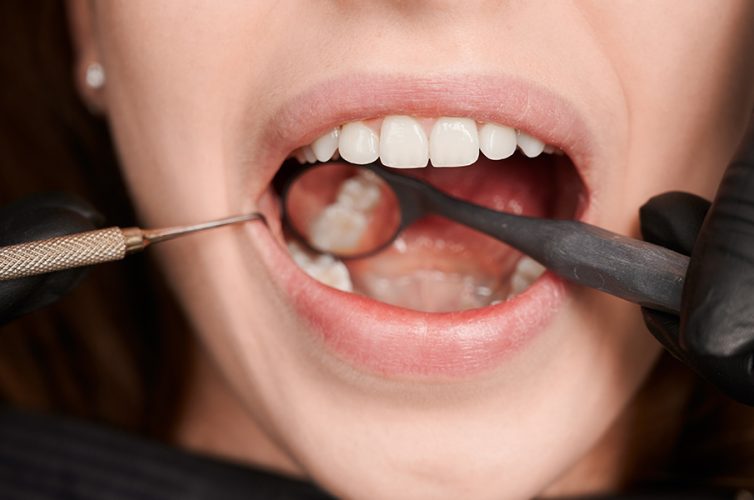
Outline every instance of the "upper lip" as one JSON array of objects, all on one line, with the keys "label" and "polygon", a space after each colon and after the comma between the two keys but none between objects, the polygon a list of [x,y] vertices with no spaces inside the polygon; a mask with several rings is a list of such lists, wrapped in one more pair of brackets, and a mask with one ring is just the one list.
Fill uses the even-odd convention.
[{"label": "upper lip", "polygon": [[[294,149],[312,142],[329,129],[350,121],[397,114],[431,117],[450,116],[469,117],[481,122],[494,122],[521,129],[564,151],[573,162],[584,183],[587,193],[593,194],[596,181],[592,168],[594,153],[594,135],[576,106],[566,98],[533,82],[514,76],[502,75],[415,77],[361,74],[318,83],[286,102],[273,114],[274,118],[267,126],[261,140],[259,157],[267,160],[261,165],[256,165],[254,176],[262,175],[265,182],[259,186],[268,184],[283,161]],[[589,219],[588,210],[580,218]]]}]

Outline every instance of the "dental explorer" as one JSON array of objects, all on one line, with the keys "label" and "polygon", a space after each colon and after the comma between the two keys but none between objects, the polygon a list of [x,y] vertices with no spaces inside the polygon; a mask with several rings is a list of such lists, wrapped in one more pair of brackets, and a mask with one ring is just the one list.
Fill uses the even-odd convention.
[{"label": "dental explorer", "polygon": [[73,268],[120,260],[127,256],[144,250],[147,246],[202,231],[255,220],[259,220],[266,224],[266,220],[261,213],[253,212],[197,224],[156,229],[143,229],[136,227],[121,228],[116,226],[0,247],[0,281],[4,281]]}]

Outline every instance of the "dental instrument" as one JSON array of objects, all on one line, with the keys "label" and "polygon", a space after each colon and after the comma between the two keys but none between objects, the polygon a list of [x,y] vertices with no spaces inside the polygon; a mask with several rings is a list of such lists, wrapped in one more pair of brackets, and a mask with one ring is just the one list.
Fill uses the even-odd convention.
[{"label": "dental instrument", "polygon": [[573,283],[599,290],[655,310],[677,314],[680,309],[681,299],[689,257],[660,246],[611,232],[580,221],[539,218],[500,212],[470,203],[446,194],[415,178],[397,174],[376,163],[351,167],[357,169],[367,169],[384,181],[395,196],[388,201],[400,211],[400,217],[386,224],[380,236],[372,239],[367,246],[354,246],[353,251],[318,248],[307,234],[307,222],[313,218],[309,212],[301,221],[291,206],[289,196],[296,182],[305,172],[328,167],[327,164],[303,165],[289,175],[280,188],[284,222],[294,235],[312,250],[342,259],[364,258],[388,246],[403,229],[427,215],[439,215],[489,235],[524,253],[561,277]]},{"label": "dental instrument", "polygon": [[120,260],[127,256],[144,250],[147,246],[190,234],[224,226],[259,220],[266,224],[266,220],[261,213],[255,212],[197,224],[156,229],[127,228],[111,227],[0,247],[0,281],[4,281],[73,268]]}]

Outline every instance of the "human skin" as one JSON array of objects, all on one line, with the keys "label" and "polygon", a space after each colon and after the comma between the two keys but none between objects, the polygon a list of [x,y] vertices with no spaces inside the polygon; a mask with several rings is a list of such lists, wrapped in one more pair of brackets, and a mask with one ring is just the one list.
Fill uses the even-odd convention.
[{"label": "human skin", "polygon": [[[317,86],[352,78],[377,82],[398,76],[408,92],[421,97],[429,80],[463,104],[463,78],[521,79],[557,95],[572,108],[590,134],[588,221],[616,232],[636,235],[638,207],[652,195],[669,190],[686,190],[710,197],[746,126],[752,107],[754,69],[747,59],[753,48],[754,3],[746,1],[716,1],[611,2],[289,1],[280,2],[115,0],[104,2],[69,0],[80,81],[89,62],[101,61],[108,77],[101,91],[80,87],[86,101],[107,115],[128,184],[144,225],[158,226],[212,219],[248,210],[260,201],[281,158],[266,156],[282,109]],[[241,460],[312,480],[338,496],[362,498],[524,498],[543,493],[578,493],[610,489],[619,478],[621,445],[616,424],[661,351],[644,328],[636,306],[594,291],[568,286],[553,318],[522,346],[481,370],[450,377],[391,377],[333,357],[298,311],[270,265],[269,250],[260,243],[265,228],[258,225],[221,231],[167,244],[156,252],[200,339],[197,369],[190,383],[189,401],[175,435],[182,446]]]}]

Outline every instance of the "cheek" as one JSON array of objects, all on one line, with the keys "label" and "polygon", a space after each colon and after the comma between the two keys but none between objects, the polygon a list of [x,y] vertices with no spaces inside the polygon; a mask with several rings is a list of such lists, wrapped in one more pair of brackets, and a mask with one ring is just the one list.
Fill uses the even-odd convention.
[{"label": "cheek", "polygon": [[[754,17],[751,3],[731,2],[711,20],[704,8],[688,8],[675,29],[667,30],[667,22],[654,21],[651,38],[662,41],[646,61],[638,62],[640,51],[632,51],[636,63],[624,78],[629,101],[632,133],[627,189],[632,191],[636,202],[643,203],[647,197],[666,190],[685,190],[711,197],[750,117],[754,73],[748,61],[754,42],[750,27]],[[688,32],[699,33],[689,41]]]},{"label": "cheek", "polygon": [[[266,51],[258,36],[252,38],[253,28],[263,20],[262,7],[244,2],[213,2],[201,1],[168,3],[155,6],[153,2],[138,0],[131,2],[103,2],[97,12],[99,43],[108,78],[105,94],[108,116],[131,190],[143,216],[152,224],[186,222],[227,215],[230,187],[229,173],[238,161],[235,139],[238,132],[243,96],[254,92],[255,80],[248,74]],[[253,135],[254,129],[243,132]]]}]

